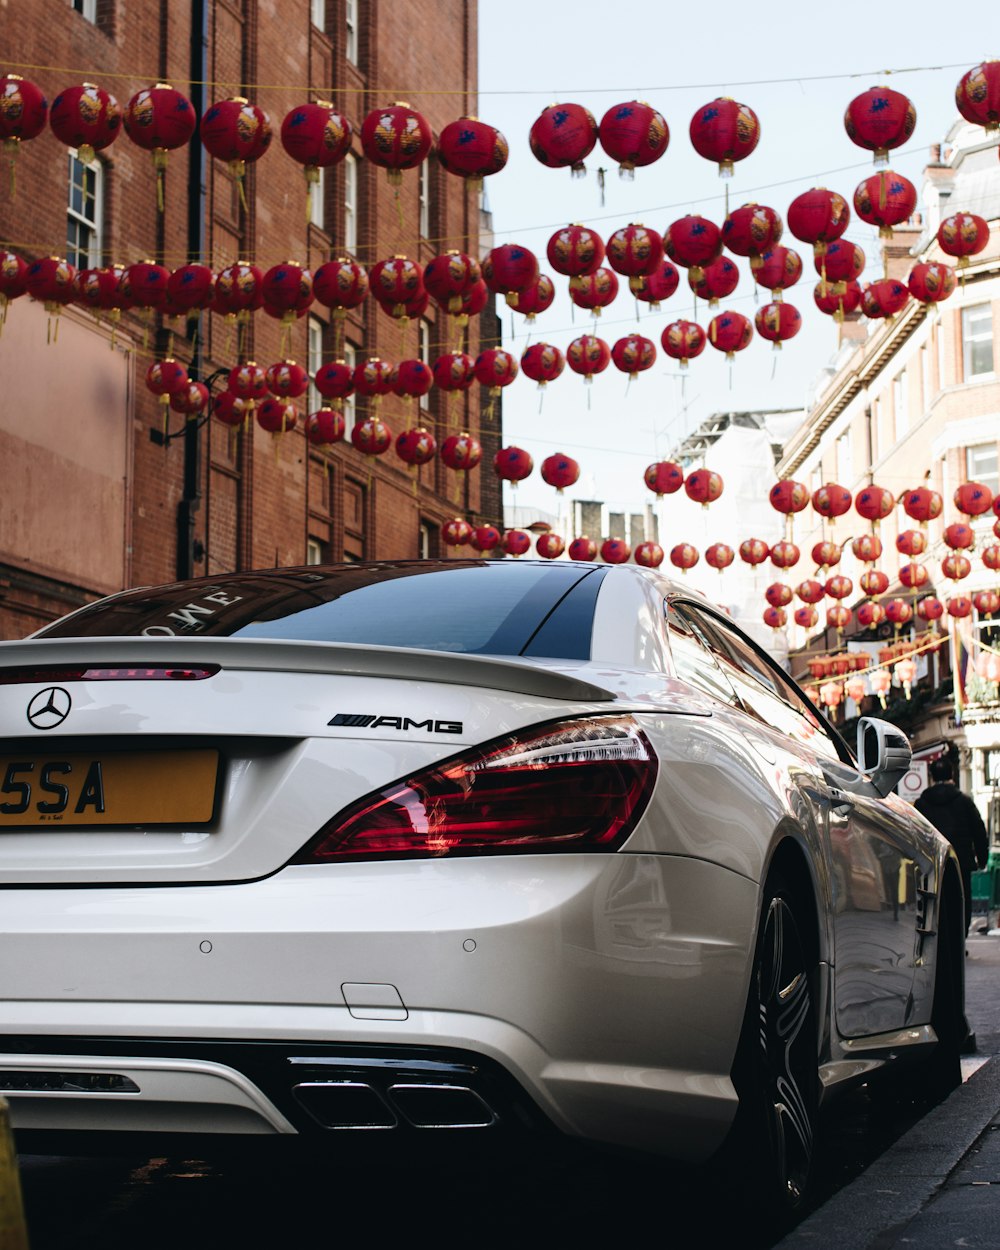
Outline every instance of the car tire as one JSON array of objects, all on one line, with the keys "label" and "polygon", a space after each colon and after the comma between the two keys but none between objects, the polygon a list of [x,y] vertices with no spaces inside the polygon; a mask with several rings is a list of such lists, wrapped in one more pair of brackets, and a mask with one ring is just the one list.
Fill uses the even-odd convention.
[{"label": "car tire", "polygon": [[733,1177],[749,1203],[771,1220],[795,1215],[805,1204],[812,1174],[818,1126],[818,1090],[816,970],[802,935],[805,911],[782,878],[772,874],[765,889],[746,1010],[732,1076],[740,1102],[727,1150]]}]

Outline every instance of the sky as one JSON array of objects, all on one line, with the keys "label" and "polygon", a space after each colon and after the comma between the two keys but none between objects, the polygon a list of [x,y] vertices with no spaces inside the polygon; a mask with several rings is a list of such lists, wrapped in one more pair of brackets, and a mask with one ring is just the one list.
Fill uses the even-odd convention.
[{"label": "sky", "polygon": [[[571,499],[602,499],[615,510],[638,511],[653,498],[642,480],[646,465],[667,455],[714,411],[802,408],[837,346],[836,326],[813,305],[813,250],[786,232],[780,242],[798,251],[805,267],[801,281],[784,295],[802,313],[802,331],[779,351],[758,336],[731,364],[710,346],[683,371],[660,350],[660,331],[679,316],[707,325],[715,311],[695,302],[683,270],[677,293],[656,312],[635,302],[623,277],[618,299],[597,319],[569,303],[565,278],[553,274],[544,253],[551,233],[572,221],[592,226],[604,238],[633,221],[660,231],[685,213],[699,213],[722,225],[727,182],[691,146],[687,127],[697,108],[721,95],[751,106],[760,118],[761,140],[728,181],[730,208],[753,200],[774,207],[784,219],[789,201],[812,186],[829,186],[851,202],[856,185],[875,170],[871,153],[853,144],[842,119],[850,99],[872,86],[888,85],[912,98],[917,110],[916,131],[906,146],[890,154],[890,167],[920,186],[931,145],[942,142],[957,116],[954,89],[965,69],[1000,53],[985,43],[984,23],[950,23],[944,33],[941,7],[922,0],[905,6],[844,3],[821,21],[816,9],[801,5],[763,10],[726,0],[703,6],[632,6],[626,11],[591,0],[562,4],[523,0],[479,0],[479,117],[501,129],[510,144],[509,162],[484,185],[496,243],[518,242],[531,249],[557,284],[556,302],[531,325],[504,307],[504,344],[519,357],[529,342],[550,341],[564,350],[577,335],[595,332],[609,343],[636,329],[653,340],[659,353],[654,367],[632,382],[612,365],[589,386],[568,369],[542,392],[522,374],[503,394],[504,441],[530,451],[536,471],[513,491],[505,485],[505,502],[565,518]],[[664,157],[624,181],[599,144],[590,155],[584,179],[540,165],[528,147],[528,131],[542,109],[557,101],[588,106],[598,122],[610,106],[633,99],[647,100],[665,116],[672,137]],[[581,480],[560,499],[540,478],[539,462],[554,451],[571,455],[581,463]],[[734,258],[741,271],[738,288],[722,305],[750,316],[769,298],[755,289],[746,260]],[[882,276],[875,229],[853,216],[846,238],[859,244],[868,256],[862,282]],[[603,199],[595,172],[606,168]]]}]

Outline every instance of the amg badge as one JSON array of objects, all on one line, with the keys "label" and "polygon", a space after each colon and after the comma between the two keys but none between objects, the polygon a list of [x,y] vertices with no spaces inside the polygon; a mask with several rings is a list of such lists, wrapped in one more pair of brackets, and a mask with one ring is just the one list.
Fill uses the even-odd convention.
[{"label": "amg badge", "polygon": [[459,721],[429,719],[419,720],[408,717],[392,716],[380,716],[368,714],[337,714],[328,722],[328,726],[339,727],[366,728],[384,728],[404,731],[423,730],[429,733],[458,734],[463,733],[463,723]]}]

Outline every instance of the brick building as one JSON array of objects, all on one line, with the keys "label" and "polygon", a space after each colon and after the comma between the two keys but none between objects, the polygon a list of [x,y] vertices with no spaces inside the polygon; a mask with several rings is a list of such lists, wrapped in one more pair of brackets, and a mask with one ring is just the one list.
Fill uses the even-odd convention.
[{"label": "brick building", "polygon": [[[403,97],[427,117],[436,136],[453,117],[476,112],[477,54],[476,4],[467,0],[199,0],[169,6],[158,0],[7,0],[0,9],[0,43],[8,59],[0,72],[19,72],[40,85],[50,99],[70,84],[91,80],[112,93],[122,106],[139,89],[164,80],[188,96],[200,116],[213,100],[243,94],[267,110],[275,136],[269,152],[247,171],[245,204],[226,164],[211,159],[198,140],[170,154],[161,214],[150,156],[124,134],[87,166],[49,130],[19,147],[15,195],[0,189],[0,244],[26,258],[63,255],[79,268],[153,258],[171,269],[197,259],[216,270],[244,258],[265,269],[292,258],[313,268],[345,254],[366,265],[402,253],[422,262],[450,248],[480,255],[480,206],[476,190],[445,172],[434,156],[404,176],[398,194],[362,154],[356,133],[367,110]],[[187,324],[126,312],[117,328],[72,305],[54,321],[40,304],[24,297],[11,304],[0,344],[6,402],[0,408],[0,448],[8,485],[0,497],[0,637],[19,637],[74,606],[123,587],[236,569],[315,562],[439,554],[439,525],[454,515],[500,522],[500,495],[493,475],[451,473],[437,459],[412,473],[394,453],[366,459],[351,446],[312,447],[299,428],[276,438],[254,424],[234,437],[215,420],[198,425],[171,413],[165,442],[161,408],[144,383],[147,366],[169,349],[201,381],[237,363],[235,336],[224,318],[206,313]],[[314,369],[324,359],[435,357],[458,346],[460,328],[434,306],[402,326],[368,299],[343,327],[342,346],[327,309],[315,302],[283,343],[281,323],[259,312],[250,323],[242,356],[265,365],[287,356]],[[281,121],[293,106],[314,98],[331,99],[355,124],[352,151],[312,192],[278,139]],[[485,465],[500,442],[500,417],[484,407],[477,388],[449,399],[434,391],[422,401],[385,397],[381,414],[393,432],[422,423],[439,438],[462,427],[482,438]],[[489,310],[463,332],[470,355],[499,331]],[[365,413],[365,400],[346,404],[348,428]],[[297,402],[300,418],[322,402],[314,394]]]}]

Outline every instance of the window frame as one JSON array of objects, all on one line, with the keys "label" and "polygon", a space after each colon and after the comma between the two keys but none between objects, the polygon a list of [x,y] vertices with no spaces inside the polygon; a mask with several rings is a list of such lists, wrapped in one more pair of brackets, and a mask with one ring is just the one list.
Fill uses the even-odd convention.
[{"label": "window frame", "polygon": [[[356,395],[353,390],[342,402],[342,410],[345,422],[345,438],[349,440],[353,429],[358,419],[358,412]],[[343,360],[352,370],[356,367],[360,350],[352,343],[345,340],[342,351]]]},{"label": "window frame", "polygon": [[326,210],[326,168],[320,167],[315,170],[316,178],[308,182],[308,220],[310,225],[325,232]]},{"label": "window frame", "polygon": [[97,0],[69,0],[70,7],[85,20],[94,25],[97,25]]},{"label": "window frame", "polygon": [[321,319],[312,315],[307,315],[307,352],[306,367],[310,379],[307,394],[308,412],[315,412],[324,405],[323,399],[312,380],[316,372],[323,364],[325,325]]},{"label": "window frame", "polygon": [[358,14],[358,0],[344,0],[344,28],[345,38],[344,42],[345,58],[355,66],[359,65]]},{"label": "window frame", "polygon": [[344,174],[344,186],[343,209],[344,216],[343,237],[344,249],[353,256],[358,250],[358,162],[353,153],[347,153],[343,162]]},{"label": "window frame", "polygon": [[[81,160],[77,150],[70,148],[68,152],[68,177],[66,211],[66,241],[67,259],[77,270],[98,267],[103,254],[104,234],[104,166],[96,158],[88,163]],[[93,195],[94,215],[92,220],[73,206],[73,192],[77,185],[74,180],[74,172],[77,165],[81,170],[91,172],[94,178],[94,190]],[[71,226],[90,232],[86,253],[86,264],[80,264],[82,253],[78,241],[74,243],[70,235]],[[85,184],[79,184],[85,202],[87,193]]]},{"label": "window frame", "polygon": [[[963,367],[963,376],[965,380],[985,380],[993,377],[995,372],[993,336],[993,313],[992,304],[987,301],[982,303],[964,306],[961,310],[961,320]],[[989,347],[989,365],[987,369],[974,370],[976,346],[985,343]],[[973,332],[971,324],[975,314],[985,314],[986,329],[977,333]]]},{"label": "window frame", "polygon": [[[965,458],[966,480],[978,482],[989,487],[995,495],[1000,493],[1000,451],[996,442],[986,442],[966,446],[965,451]],[[983,473],[976,466],[974,453],[985,450],[987,460],[992,452],[993,468],[989,473]]]},{"label": "window frame", "polygon": [[326,0],[310,0],[310,18],[312,26],[324,34],[326,31]]}]

